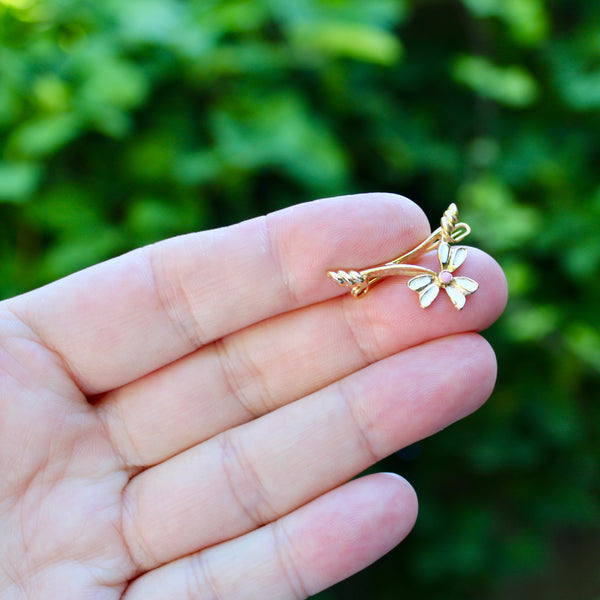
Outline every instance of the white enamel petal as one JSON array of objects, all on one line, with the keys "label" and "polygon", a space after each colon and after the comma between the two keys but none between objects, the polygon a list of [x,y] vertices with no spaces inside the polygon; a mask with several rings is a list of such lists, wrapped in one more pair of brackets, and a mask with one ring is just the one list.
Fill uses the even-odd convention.
[{"label": "white enamel petal", "polygon": [[466,300],[465,295],[456,287],[450,285],[445,288],[445,290],[455,307],[460,310],[464,307]]},{"label": "white enamel petal", "polygon": [[440,264],[442,269],[446,269],[448,267],[450,256],[450,246],[445,242],[441,242],[438,248],[438,256]]},{"label": "white enamel petal", "polygon": [[479,284],[475,281],[469,277],[457,276],[452,280],[452,285],[456,285],[463,294],[466,295],[472,294],[478,290]]},{"label": "white enamel petal", "polygon": [[450,253],[449,266],[449,270],[453,271],[463,264],[467,256],[467,248],[462,246],[456,246],[451,249]]},{"label": "white enamel petal", "polygon": [[440,288],[434,282],[424,289],[419,293],[419,299],[421,307],[426,308],[435,300],[439,292]]},{"label": "white enamel petal", "polygon": [[416,276],[409,280],[407,284],[409,288],[415,291],[419,292],[430,284],[431,284],[433,280],[433,276],[426,274]]}]

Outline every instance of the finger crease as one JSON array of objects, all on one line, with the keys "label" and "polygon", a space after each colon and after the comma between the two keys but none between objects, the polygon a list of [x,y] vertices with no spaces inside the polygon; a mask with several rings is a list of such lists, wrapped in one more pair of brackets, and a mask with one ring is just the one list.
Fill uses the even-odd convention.
[{"label": "finger crease", "polygon": [[341,380],[338,384],[339,394],[350,417],[350,420],[357,435],[360,444],[372,463],[378,462],[381,458],[374,449],[370,437],[364,424],[365,420],[358,417],[356,409],[356,396],[350,389],[350,385]]},{"label": "finger crease", "polygon": [[279,567],[289,587],[291,592],[296,600],[302,600],[306,598],[310,595],[303,582],[295,560],[292,555],[292,551],[294,546],[282,523],[279,520],[272,523],[272,531],[275,553]]},{"label": "finger crease", "polygon": [[230,360],[230,364],[235,364],[236,368],[231,372],[240,373],[246,377],[238,376],[239,390],[243,389],[241,381],[251,381],[254,399],[251,401],[249,397],[245,394],[246,406],[247,410],[252,403],[252,413],[256,416],[261,416],[277,408],[276,404],[272,396],[268,391],[263,373],[252,358],[250,354],[236,349],[241,345],[226,341],[223,342],[222,348],[229,357],[231,357],[231,348],[235,349],[233,355],[238,359],[234,361]]},{"label": "finger crease", "polygon": [[[364,365],[366,366],[376,362],[377,358],[373,354],[361,341],[360,337],[357,333],[355,328],[349,316],[349,307],[351,306],[350,302],[356,302],[355,298],[350,299],[346,297],[341,299],[342,303],[342,315],[348,331],[348,336],[362,358]],[[370,328],[365,328],[365,330],[370,330]]]},{"label": "finger crease", "polygon": [[[99,404],[96,409],[98,418],[103,428],[115,455],[123,468],[129,470],[142,468],[145,462],[140,451],[137,446],[134,437],[131,433],[127,421],[122,414],[122,404],[119,402],[107,401],[109,402]],[[112,423],[121,431],[117,434],[114,430],[115,426],[108,425]]]},{"label": "finger crease", "polygon": [[[120,527],[121,537],[129,558],[131,562],[138,574],[142,573],[148,569],[144,565],[151,564],[157,565],[162,563],[153,554],[145,541],[143,536],[136,526],[136,521],[135,516],[131,507],[131,500],[127,497],[131,495],[131,490],[132,482],[123,489],[121,496],[122,500],[121,504],[122,508],[119,529]],[[136,556],[136,552],[133,550],[138,550],[141,557]],[[133,530],[133,535],[127,532]],[[133,539],[136,540],[134,549]],[[140,493],[138,490],[136,495]]]},{"label": "finger crease", "polygon": [[147,249],[146,254],[150,269],[153,284],[160,308],[167,317],[172,326],[180,337],[187,342],[191,351],[202,347],[205,343],[206,336],[202,335],[200,326],[194,312],[185,286],[181,280],[179,272],[176,268],[171,271],[171,277],[159,276],[162,270],[159,265],[161,264],[160,244],[151,244]]},{"label": "finger crease", "polygon": [[256,470],[244,452],[240,443],[235,441],[232,431],[226,431],[219,437],[222,453],[222,463],[230,491],[237,504],[250,521],[253,528],[262,526],[276,518],[277,514],[271,505],[264,485]]},{"label": "finger crease", "polygon": [[[219,340],[214,343],[215,351],[228,391],[248,414],[253,418],[259,417],[270,410],[263,402],[261,397],[259,397],[259,402],[251,402],[247,395],[243,391],[244,387],[242,383],[243,378],[239,373],[245,369],[243,361],[236,361],[235,365],[230,353],[229,346],[224,340]],[[238,366],[243,368],[237,368]]]},{"label": "finger crease", "polygon": [[279,247],[276,243],[273,236],[273,230],[270,225],[270,214],[263,219],[264,236],[267,242],[267,249],[281,281],[284,290],[287,296],[288,303],[293,307],[301,306],[301,302],[291,282],[288,270],[284,268],[281,253]]},{"label": "finger crease", "polygon": [[189,600],[197,600],[200,590],[204,595],[207,587],[211,595],[209,600],[224,600],[224,596],[219,591],[217,584],[217,580],[209,567],[207,558],[205,552],[200,552],[190,557],[189,567],[189,575],[186,586]]}]

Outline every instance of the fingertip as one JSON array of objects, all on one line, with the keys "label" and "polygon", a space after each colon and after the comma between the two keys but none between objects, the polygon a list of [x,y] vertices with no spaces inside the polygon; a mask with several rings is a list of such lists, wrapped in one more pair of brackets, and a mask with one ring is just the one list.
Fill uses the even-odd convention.
[{"label": "fingertip", "polygon": [[296,563],[305,574],[304,580],[307,588],[311,593],[315,593],[353,574],[378,560],[404,540],[415,524],[418,510],[417,496],[411,485],[403,478],[393,473],[377,473],[354,480],[326,494],[291,516],[287,529],[289,535],[298,542],[293,546]]},{"label": "fingertip", "polygon": [[387,514],[395,531],[395,535],[396,541],[394,546],[401,542],[410,532],[413,528],[416,522],[418,515],[419,506],[417,493],[412,485],[403,477],[395,473],[389,472],[383,472],[370,476],[380,479],[382,484],[389,486],[389,507],[384,511],[384,515]]},{"label": "fingertip", "polygon": [[463,409],[457,416],[457,421],[476,411],[489,399],[494,389],[497,377],[497,363],[495,351],[489,342],[477,332],[461,334],[462,387],[469,393],[464,395],[469,397],[462,403]]},{"label": "fingertip", "polygon": [[505,308],[508,300],[508,286],[505,274],[501,266],[495,259],[485,252],[479,249],[473,248],[472,253],[479,267],[478,281],[480,285],[480,291],[479,298],[484,297],[485,299],[482,315],[481,325],[478,330],[484,329],[490,326],[501,315]]}]

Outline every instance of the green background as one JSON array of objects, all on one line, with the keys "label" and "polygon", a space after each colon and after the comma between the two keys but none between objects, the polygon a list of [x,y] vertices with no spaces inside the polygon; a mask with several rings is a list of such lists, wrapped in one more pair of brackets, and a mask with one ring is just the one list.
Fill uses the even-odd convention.
[{"label": "green background", "polygon": [[598,402],[600,359],[600,3],[595,0],[229,0],[0,0],[0,295],[6,298],[130,249],[174,234],[219,226],[316,197],[374,190],[401,192],[424,206],[434,225],[452,200],[473,230],[470,241],[496,256],[508,275],[511,297],[505,316],[486,334],[497,351],[500,367],[498,386],[491,401],[477,414],[378,467],[399,471],[413,482],[420,496],[420,518],[407,542],[364,573],[320,595],[321,600],[420,598],[429,600],[530,598],[588,600],[600,599],[600,408]]}]

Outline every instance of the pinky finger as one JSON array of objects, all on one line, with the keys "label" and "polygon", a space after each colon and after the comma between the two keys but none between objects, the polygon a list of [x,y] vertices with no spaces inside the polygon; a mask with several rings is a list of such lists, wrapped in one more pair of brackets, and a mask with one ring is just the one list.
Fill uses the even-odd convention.
[{"label": "pinky finger", "polygon": [[414,524],[417,513],[417,499],[412,487],[401,477],[390,474],[377,474],[363,477],[330,492],[274,522],[247,534],[170,563],[143,575],[133,582],[124,595],[124,600],[155,600],[169,598],[192,600],[254,600],[259,597],[274,600],[294,600],[307,598],[361,570],[385,554],[406,536]]}]

